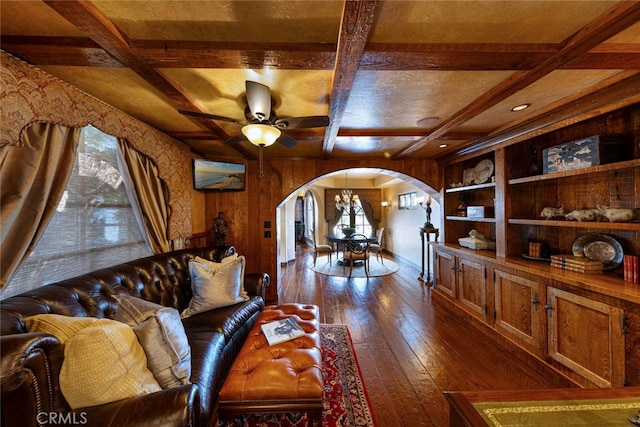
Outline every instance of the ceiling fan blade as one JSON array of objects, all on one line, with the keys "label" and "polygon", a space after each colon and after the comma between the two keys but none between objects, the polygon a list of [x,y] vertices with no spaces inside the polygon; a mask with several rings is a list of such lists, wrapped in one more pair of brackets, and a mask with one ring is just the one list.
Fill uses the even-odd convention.
[{"label": "ceiling fan blade", "polygon": [[239,134],[239,135],[234,136],[226,140],[225,143],[226,144],[232,145],[242,141],[246,141],[247,139],[243,134]]},{"label": "ceiling fan blade", "polygon": [[291,148],[297,146],[299,142],[290,136],[283,133],[282,133],[280,137],[277,140],[277,142],[288,148]]},{"label": "ceiling fan blade", "polygon": [[325,127],[329,125],[329,116],[308,116],[306,117],[301,117],[285,118],[276,120],[275,126],[282,129],[297,128],[308,128]]},{"label": "ceiling fan blade", "polygon": [[252,116],[259,121],[269,120],[271,113],[271,96],[269,87],[259,83],[246,80],[246,93],[248,106]]},{"label": "ceiling fan blade", "polygon": [[180,109],[179,108],[178,112],[184,115],[205,118],[213,120],[230,122],[243,125],[248,123],[244,121],[232,118],[205,113]]}]

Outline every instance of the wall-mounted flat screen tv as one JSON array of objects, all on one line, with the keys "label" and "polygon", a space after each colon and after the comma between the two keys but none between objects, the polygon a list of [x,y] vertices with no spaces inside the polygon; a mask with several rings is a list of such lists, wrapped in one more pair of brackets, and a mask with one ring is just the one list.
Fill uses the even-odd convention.
[{"label": "wall-mounted flat screen tv", "polygon": [[246,171],[245,164],[224,162],[201,159],[193,159],[193,182],[195,190],[241,191],[245,190],[245,183]]}]

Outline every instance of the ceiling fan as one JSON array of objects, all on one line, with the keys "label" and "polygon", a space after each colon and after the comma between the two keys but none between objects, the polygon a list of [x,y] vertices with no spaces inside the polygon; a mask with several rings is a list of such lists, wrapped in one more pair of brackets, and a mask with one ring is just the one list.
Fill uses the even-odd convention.
[{"label": "ceiling fan", "polygon": [[329,116],[313,116],[282,118],[277,118],[272,108],[272,101],[270,88],[264,84],[246,80],[246,92],[247,106],[245,110],[246,121],[207,113],[179,109],[180,114],[205,118],[213,120],[229,122],[243,125],[242,134],[227,139],[224,143],[231,144],[246,140],[262,148],[273,144],[277,142],[288,148],[293,147],[299,143],[292,137],[281,132],[285,129],[308,128],[325,127],[329,125]]}]

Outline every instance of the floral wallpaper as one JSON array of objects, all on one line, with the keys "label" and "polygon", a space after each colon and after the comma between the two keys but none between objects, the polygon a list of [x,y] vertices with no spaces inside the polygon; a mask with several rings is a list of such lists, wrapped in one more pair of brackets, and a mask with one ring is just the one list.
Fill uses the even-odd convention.
[{"label": "floral wallpaper", "polygon": [[169,201],[171,208],[169,222],[169,239],[179,239],[191,235],[191,154],[189,148],[180,142],[74,87],[0,50],[0,121],[2,125],[0,136],[0,145],[22,145],[21,136],[22,130],[34,122],[47,122],[76,127],[90,124],[108,134],[127,139],[132,146],[155,161],[158,167],[161,179],[165,181],[169,189]]}]

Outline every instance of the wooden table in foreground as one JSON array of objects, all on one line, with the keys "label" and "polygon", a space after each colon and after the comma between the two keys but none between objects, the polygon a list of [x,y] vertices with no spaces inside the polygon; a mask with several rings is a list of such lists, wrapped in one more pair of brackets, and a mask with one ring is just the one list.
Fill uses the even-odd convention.
[{"label": "wooden table in foreground", "polygon": [[[604,389],[555,389],[533,390],[508,390],[460,392],[444,392],[450,407],[450,427],[485,427],[490,426],[474,406],[475,403],[500,402],[508,402],[549,401],[563,401],[588,400],[599,401],[611,399],[638,398],[638,408],[640,408],[640,387],[625,387],[627,388]],[[633,426],[625,418],[621,425]]]}]

